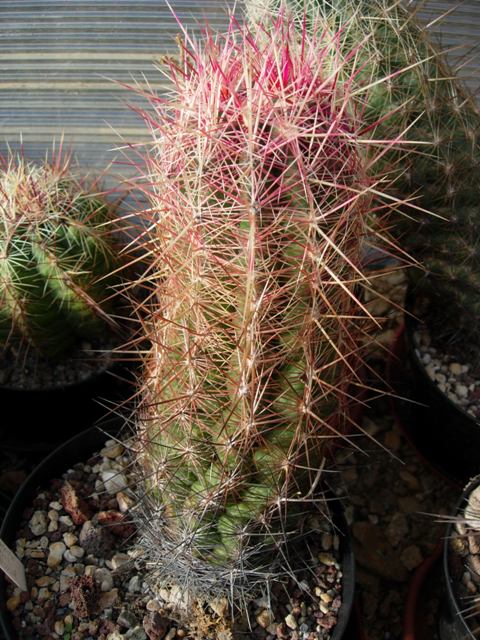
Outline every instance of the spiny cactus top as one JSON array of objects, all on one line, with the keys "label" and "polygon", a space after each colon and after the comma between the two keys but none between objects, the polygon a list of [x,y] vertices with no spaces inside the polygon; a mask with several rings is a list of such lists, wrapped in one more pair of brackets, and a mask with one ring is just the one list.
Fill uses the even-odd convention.
[{"label": "spiny cactus top", "polygon": [[[355,62],[359,69],[358,81],[372,83],[363,114],[371,138],[384,139],[399,131],[405,131],[404,138],[409,144],[406,152],[398,149],[385,155],[384,159],[398,175],[393,189],[412,200],[405,216],[392,221],[391,229],[411,256],[423,265],[425,271],[410,270],[418,291],[429,301],[428,326],[434,341],[451,350],[455,356],[474,362],[480,362],[480,113],[474,100],[447,64],[444,54],[404,3],[391,0],[286,0],[286,5],[297,12],[299,28],[305,19],[310,24],[320,21],[341,32],[341,47],[345,55],[345,73],[352,74],[348,55],[355,43],[366,42]],[[254,16],[260,8],[276,12],[280,5],[279,0],[247,0],[248,11]]]},{"label": "spiny cactus top", "polygon": [[150,223],[155,237],[151,255],[154,260],[158,305],[145,326],[153,347],[147,359],[140,424],[142,463],[149,491],[143,501],[145,541],[164,583],[180,585],[196,596],[221,593],[229,595],[289,569],[284,543],[309,530],[308,509],[319,505],[318,482],[328,442],[344,431],[350,402],[360,381],[362,348],[369,341],[374,323],[359,303],[358,289],[369,284],[359,265],[373,198],[365,168],[368,145],[360,144],[358,118],[349,101],[350,84],[338,82],[339,71],[328,52],[337,47],[336,36],[297,34],[290,19],[282,17],[249,30],[233,22],[224,37],[207,33],[203,45],[186,41],[181,64],[169,66],[174,89],[169,99],[151,95],[151,110],[144,114],[154,140],[147,158],[148,176],[153,191]]},{"label": "spiny cactus top", "polygon": [[57,357],[69,349],[76,340],[100,332],[105,324],[114,322],[109,318],[111,290],[115,277],[111,275],[117,265],[114,245],[107,227],[111,217],[111,206],[99,195],[87,191],[70,172],[68,158],[36,165],[14,156],[4,160],[0,170],[0,346],[16,340],[27,342],[48,357]]}]

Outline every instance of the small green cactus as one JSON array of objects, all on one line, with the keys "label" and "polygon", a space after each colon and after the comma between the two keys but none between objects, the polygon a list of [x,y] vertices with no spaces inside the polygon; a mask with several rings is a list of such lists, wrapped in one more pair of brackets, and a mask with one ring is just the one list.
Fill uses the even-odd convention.
[{"label": "small green cactus", "polygon": [[116,281],[116,276],[111,275],[119,265],[111,235],[107,227],[112,217],[112,208],[101,196],[86,190],[70,172],[68,160],[57,159],[55,163],[32,164],[19,157],[12,156],[4,161],[0,171],[0,347],[16,341],[28,343],[46,357],[59,358],[79,339],[98,334],[106,326],[116,324],[112,318],[111,287]]},{"label": "small green cactus", "polygon": [[375,208],[380,218],[384,205],[374,197],[366,171],[371,152],[359,139],[360,123],[349,94],[351,83],[338,81],[340,70],[331,66],[327,49],[335,44],[319,33],[297,37],[294,23],[284,15],[251,31],[233,20],[225,37],[208,32],[204,44],[184,45],[182,65],[169,67],[175,91],[170,100],[151,95],[152,111],[144,114],[155,141],[146,159],[152,202],[149,221],[154,237],[149,253],[155,262],[152,279],[158,304],[145,324],[152,347],[146,361],[144,390],[139,420],[140,459],[148,487],[142,503],[144,541],[161,585],[179,585],[195,597],[244,595],[268,578],[294,571],[288,565],[288,542],[310,532],[308,514],[325,508],[317,485],[330,443],[349,429],[349,409],[361,380],[362,354],[372,339],[376,324],[359,302],[358,293],[362,286],[371,286],[361,268],[363,244],[370,235],[367,215]]},{"label": "small green cactus", "polygon": [[[305,22],[311,30],[317,22],[339,33],[339,46],[344,56],[344,74],[350,77],[353,64],[359,70],[356,79],[360,86],[371,85],[369,92],[360,95],[364,110],[365,132],[371,139],[393,139],[396,133],[404,131],[403,141],[383,156],[381,163],[397,174],[389,193],[410,200],[410,206],[403,208],[405,215],[392,220],[391,233],[401,240],[402,246],[422,269],[410,269],[410,276],[421,298],[428,302],[427,323],[434,342],[451,351],[457,358],[480,362],[480,150],[480,113],[474,99],[448,65],[445,56],[416,17],[403,3],[390,0],[281,0],[246,0],[247,13],[253,18],[258,12],[267,10],[275,15],[284,6],[295,12],[300,32]],[[349,53],[361,42],[365,43],[354,57]]]}]

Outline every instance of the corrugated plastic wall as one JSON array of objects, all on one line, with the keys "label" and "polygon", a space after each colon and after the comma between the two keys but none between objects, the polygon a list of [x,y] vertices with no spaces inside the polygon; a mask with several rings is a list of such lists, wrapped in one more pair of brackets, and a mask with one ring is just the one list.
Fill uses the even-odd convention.
[{"label": "corrugated plastic wall", "polygon": [[[158,56],[176,50],[174,36],[178,29],[165,0],[0,0],[0,30],[2,46],[0,53],[0,152],[5,150],[7,143],[17,148],[22,134],[26,155],[33,158],[42,157],[55,136],[58,140],[63,130],[67,142],[73,145],[81,163],[86,167],[105,166],[116,155],[110,151],[120,143],[116,131],[130,141],[142,140],[144,132],[137,116],[126,108],[124,102],[135,98],[111,80],[129,82],[132,76],[138,80],[144,75],[155,87],[161,78],[154,70],[152,63]],[[466,0],[459,8],[435,29],[442,31],[444,46],[462,44],[468,48],[479,39],[480,13],[480,0]],[[207,18],[213,27],[223,28],[226,22],[226,6],[234,0],[170,0],[173,8],[187,25],[195,30],[195,23]],[[423,12],[427,19],[448,11],[456,0],[429,1],[428,10]],[[462,70],[474,88],[478,87],[480,75],[480,55]]]},{"label": "corrugated plastic wall", "polygon": [[[144,139],[145,132],[138,117],[125,106],[125,101],[137,101],[136,97],[114,82],[142,81],[142,75],[156,87],[161,79],[152,62],[162,54],[178,51],[173,37],[179,31],[170,10],[164,0],[0,0],[0,30],[2,46],[0,53],[0,152],[5,150],[7,143],[16,149],[22,136],[26,156],[33,158],[43,157],[54,137],[58,139],[64,131],[66,142],[73,146],[81,164],[86,167],[103,167],[116,156],[111,150],[120,144],[116,131],[130,141]],[[196,21],[203,23],[206,18],[213,27],[223,28],[226,23],[225,3],[221,0],[203,0],[199,5],[193,0],[174,0],[170,3],[182,21],[191,29],[198,32]]]}]

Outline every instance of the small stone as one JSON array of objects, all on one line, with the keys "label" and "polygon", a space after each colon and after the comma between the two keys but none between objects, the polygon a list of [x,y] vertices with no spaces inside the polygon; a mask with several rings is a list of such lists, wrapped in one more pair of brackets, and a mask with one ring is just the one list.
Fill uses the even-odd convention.
[{"label": "small stone", "polygon": [[164,639],[165,640],[173,640],[173,637],[174,639],[177,633],[177,632],[176,628],[172,627],[167,634]]},{"label": "small stone", "polygon": [[320,600],[325,603],[327,604],[331,602],[333,599],[331,595],[326,592],[325,592],[320,595]]},{"label": "small stone", "polygon": [[71,547],[76,544],[78,540],[77,536],[71,533],[71,532],[67,532],[63,534],[63,539],[67,547]]},{"label": "small stone", "polygon": [[12,612],[16,610],[20,603],[21,599],[20,600],[20,595],[15,595],[7,599],[6,604],[8,611]]},{"label": "small stone", "polygon": [[291,614],[288,614],[284,619],[286,624],[289,628],[293,630],[297,629],[298,625],[296,618]]},{"label": "small stone", "polygon": [[469,535],[467,539],[468,539],[468,545],[470,553],[476,555],[480,554],[480,537],[477,535]]},{"label": "small stone", "polygon": [[318,556],[319,561],[324,565],[328,566],[332,566],[335,564],[335,560],[333,556],[331,554],[322,552]]},{"label": "small stone", "polygon": [[124,640],[125,636],[119,632],[118,631],[114,631],[110,633],[109,633],[107,637],[107,640]]},{"label": "small stone", "polygon": [[268,609],[263,609],[256,617],[257,622],[261,627],[265,629],[271,625],[274,621],[274,615],[272,611]]},{"label": "small stone", "polygon": [[105,527],[95,524],[91,520],[87,520],[82,526],[79,536],[80,545],[85,549],[87,553],[98,557],[102,557],[106,555],[113,545],[113,539],[111,534]]},{"label": "small stone", "polygon": [[228,610],[228,602],[226,598],[215,598],[208,603],[210,607],[219,618],[223,618]]},{"label": "small stone", "polygon": [[469,391],[467,386],[457,383],[455,386],[455,394],[456,394],[458,398],[466,398],[468,395]]},{"label": "small stone", "polygon": [[35,580],[35,584],[39,587],[47,587],[51,585],[54,581],[53,577],[47,576],[43,576]]},{"label": "small stone", "polygon": [[49,550],[49,554],[47,560],[47,566],[51,568],[58,566],[61,562],[64,554],[66,550],[66,546],[64,542],[58,541],[60,542],[55,542],[50,545]]},{"label": "small stone", "polygon": [[84,557],[85,551],[82,547],[77,545],[73,545],[69,550],[72,555],[77,559],[80,559]]},{"label": "small stone", "polygon": [[140,592],[141,590],[141,581],[140,576],[136,575],[134,575],[129,581],[127,589],[129,593],[133,593]]},{"label": "small stone", "polygon": [[70,516],[66,515],[59,517],[59,523],[60,523],[68,527],[73,527],[73,522]]},{"label": "small stone", "polygon": [[146,604],[146,610],[150,612],[154,612],[159,610],[161,607],[160,603],[156,600],[154,599],[150,599]]},{"label": "small stone", "polygon": [[452,362],[449,366],[450,373],[455,376],[459,376],[463,373],[463,369],[462,365],[456,362]]},{"label": "small stone", "polygon": [[167,620],[163,617],[156,611],[151,611],[145,615],[143,621],[143,627],[145,632],[150,640],[162,640],[166,634],[169,624]]},{"label": "small stone", "polygon": [[423,558],[420,550],[418,546],[414,545],[410,545],[401,552],[400,558],[402,563],[408,571],[411,571],[421,564]]},{"label": "small stone", "polygon": [[401,442],[400,437],[396,430],[390,430],[386,432],[384,440],[385,447],[392,452],[396,452],[399,450]]},{"label": "small stone", "polygon": [[127,554],[123,553],[118,553],[113,556],[111,560],[111,565],[113,570],[117,570],[119,569],[124,565],[131,562],[131,558]]},{"label": "small stone", "polygon": [[48,588],[47,587],[43,587],[39,589],[37,599],[38,601],[42,601],[47,600],[50,598],[51,594]]},{"label": "small stone", "polygon": [[121,491],[116,494],[119,511],[122,513],[126,513],[134,504],[134,500],[125,493]]},{"label": "small stone", "polygon": [[124,448],[122,444],[118,442],[112,441],[107,442],[109,443],[105,443],[105,447],[99,452],[102,456],[110,459],[114,459],[119,457],[124,453]]},{"label": "small stone", "polygon": [[113,577],[111,573],[108,569],[104,568],[96,568],[93,575],[96,583],[100,585],[100,588],[102,592],[110,591],[113,587],[114,582]]},{"label": "small stone", "polygon": [[402,513],[398,512],[393,515],[389,523],[386,528],[386,536],[388,540],[393,547],[397,547],[406,537],[409,531],[409,528],[406,516]]},{"label": "small stone", "polygon": [[136,627],[132,629],[130,629],[126,632],[125,637],[126,639],[135,640],[148,640],[148,638],[143,628],[139,626]]},{"label": "small stone", "polygon": [[123,609],[120,613],[117,619],[117,624],[121,627],[127,628],[128,629],[133,628],[138,626],[139,622],[136,616],[131,612],[127,610]]},{"label": "small stone", "polygon": [[321,537],[321,545],[323,550],[325,551],[329,551],[332,547],[333,540],[332,535],[328,533],[324,533]]},{"label": "small stone", "polygon": [[98,601],[98,607],[100,611],[102,611],[113,606],[119,599],[118,592],[118,588],[111,589],[113,590],[102,593]]},{"label": "small stone", "polygon": [[128,484],[127,480],[124,474],[114,471],[102,471],[101,476],[102,480],[104,483],[106,491],[111,495],[113,495],[123,491],[127,488]]},{"label": "small stone", "polygon": [[[68,513],[72,520],[76,525],[80,525],[90,519],[90,508],[86,502],[77,493],[76,489],[67,481],[62,487],[60,492],[61,494],[61,502],[66,512]],[[59,521],[63,521],[61,517]]]},{"label": "small stone", "polygon": [[64,632],[65,628],[64,622],[60,620],[57,620],[54,625],[54,630],[57,635],[62,636]]},{"label": "small stone", "polygon": [[45,512],[41,511],[35,511],[32,516],[29,522],[29,527],[31,531],[34,536],[41,536],[47,532],[48,523],[47,522],[47,518]]}]

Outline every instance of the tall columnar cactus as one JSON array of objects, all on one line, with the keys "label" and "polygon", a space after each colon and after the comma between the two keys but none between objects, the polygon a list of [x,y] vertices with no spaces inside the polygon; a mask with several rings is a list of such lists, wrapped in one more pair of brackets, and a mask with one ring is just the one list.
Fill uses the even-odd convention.
[{"label": "tall columnar cactus", "polygon": [[[372,86],[364,105],[364,118],[371,127],[368,134],[372,138],[388,138],[392,131],[405,130],[404,140],[409,142],[408,152],[392,151],[383,157],[399,173],[393,188],[405,198],[410,196],[417,209],[412,206],[406,209],[406,216],[393,222],[391,229],[412,257],[424,266],[425,272],[411,270],[417,289],[429,302],[428,325],[433,338],[456,355],[480,363],[480,143],[479,138],[480,114],[474,100],[447,64],[443,53],[409,9],[403,3],[390,0],[286,0],[286,5],[295,12],[300,30],[305,21],[312,28],[315,21],[328,22],[333,31],[341,30],[341,47],[345,55],[344,73],[350,76],[352,62],[361,69],[357,77],[360,83],[371,82]],[[280,8],[280,0],[246,0],[247,10],[251,16],[267,9],[275,14]],[[347,57],[355,42],[366,42],[353,62]]]},{"label": "tall columnar cactus", "polygon": [[373,191],[366,177],[367,145],[360,143],[358,117],[350,102],[350,81],[339,83],[339,73],[328,53],[338,36],[325,40],[321,32],[297,37],[293,22],[284,16],[251,31],[233,22],[224,37],[207,33],[203,45],[185,41],[179,66],[171,61],[168,73],[175,87],[170,97],[150,96],[152,109],[144,114],[153,136],[147,178],[152,190],[151,222],[158,306],[145,326],[153,347],[147,359],[140,421],[141,459],[149,491],[144,503],[146,543],[163,584],[186,586],[190,596],[228,594],[288,570],[288,544],[275,564],[274,555],[290,540],[309,531],[307,512],[320,504],[318,480],[329,442],[344,432],[349,420],[348,408],[361,381],[362,348],[369,342],[375,324],[362,307],[357,294],[363,286],[370,286],[359,265],[369,216],[374,207]]},{"label": "tall columnar cactus", "polygon": [[26,162],[23,158],[10,156],[0,168],[0,345],[6,345],[16,341],[31,345],[47,357],[58,357],[69,349],[76,340],[101,332],[103,327],[116,323],[110,316],[112,292],[110,288],[117,279],[112,273],[118,266],[114,243],[107,227],[112,215],[111,206],[100,195],[87,191],[70,173],[68,160],[59,158],[55,162],[36,165]]}]

